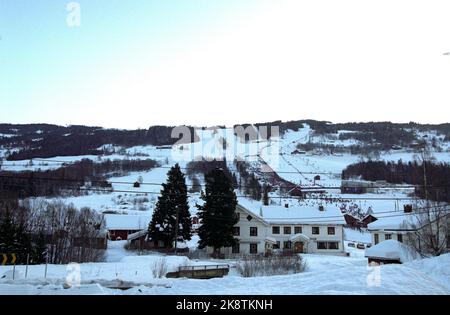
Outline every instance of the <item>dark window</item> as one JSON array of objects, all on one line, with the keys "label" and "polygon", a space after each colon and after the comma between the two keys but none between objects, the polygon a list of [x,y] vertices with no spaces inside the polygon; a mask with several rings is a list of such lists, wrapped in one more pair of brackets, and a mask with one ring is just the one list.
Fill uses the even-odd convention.
[{"label": "dark window", "polygon": [[236,236],[240,236],[240,227],[233,227],[233,235]]},{"label": "dark window", "polygon": [[298,226],[294,227],[294,233],[297,234],[301,234],[302,232],[302,227],[301,226]]},{"label": "dark window", "polygon": [[317,242],[317,249],[327,249],[327,243],[325,242]]},{"label": "dark window", "polygon": [[272,234],[280,234],[280,227],[278,226],[273,226],[272,229]]},{"label": "dark window", "polygon": [[291,227],[284,227],[284,234],[291,234]]},{"label": "dark window", "polygon": [[392,239],[392,235],[390,234],[385,234],[385,240],[388,240]]},{"label": "dark window", "polygon": [[247,218],[248,221],[250,221],[254,218],[252,216],[248,215]]},{"label": "dark window", "polygon": [[318,235],[320,231],[320,228],[318,227],[312,227],[312,234]]},{"label": "dark window", "polygon": [[337,242],[328,242],[328,249],[332,249],[336,250],[339,249],[339,243]]},{"label": "dark window", "polygon": [[250,253],[253,254],[257,254],[257,244],[255,243],[251,243],[250,246]]},{"label": "dark window", "polygon": [[250,227],[250,236],[257,236],[258,234],[257,227]]},{"label": "dark window", "polygon": [[235,254],[239,254],[240,252],[240,245],[241,244],[237,243],[236,244],[232,246],[232,253]]},{"label": "dark window", "polygon": [[398,234],[397,236],[397,240],[400,242],[403,242],[403,235],[402,234]]},{"label": "dark window", "polygon": [[335,227],[328,227],[328,235],[335,235]]},{"label": "dark window", "polygon": [[277,241],[276,244],[273,245],[273,249],[280,249],[280,241]]},{"label": "dark window", "polygon": [[240,217],[240,212],[239,214],[238,212],[234,214],[235,219],[238,221],[239,221]]},{"label": "dark window", "polygon": [[374,241],[375,245],[379,243],[379,235],[378,234],[374,234]]},{"label": "dark window", "polygon": [[286,249],[291,249],[291,242],[289,241],[284,241],[283,244],[283,248]]}]

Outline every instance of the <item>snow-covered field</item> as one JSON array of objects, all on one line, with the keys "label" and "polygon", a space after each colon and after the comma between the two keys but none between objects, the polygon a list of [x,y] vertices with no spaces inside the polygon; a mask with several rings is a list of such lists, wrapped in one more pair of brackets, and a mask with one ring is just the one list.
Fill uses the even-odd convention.
[{"label": "snow-covered field", "polygon": [[[47,279],[43,278],[45,265],[29,266],[27,279],[23,278],[25,266],[15,267],[20,279],[0,279],[0,294],[153,294],[234,295],[267,295],[280,294],[284,295],[301,294],[373,294],[377,295],[390,294],[450,294],[450,254],[435,258],[419,260],[399,265],[386,265],[379,267],[367,267],[367,259],[361,256],[355,257],[347,257],[304,254],[308,267],[304,273],[290,275],[247,278],[242,277],[232,268],[228,276],[207,280],[154,278],[151,270],[154,263],[163,256],[158,255],[138,256],[127,256],[116,262],[98,263],[88,263],[79,265],[80,277],[80,285],[64,289],[65,278],[73,279],[74,269],[77,273],[77,266],[49,265]],[[192,264],[219,263],[216,261],[192,261],[184,257],[166,256],[170,271],[180,265]],[[127,290],[109,289],[107,284],[116,279],[133,282],[133,287]],[[10,272],[11,267],[1,266],[0,275]]]}]

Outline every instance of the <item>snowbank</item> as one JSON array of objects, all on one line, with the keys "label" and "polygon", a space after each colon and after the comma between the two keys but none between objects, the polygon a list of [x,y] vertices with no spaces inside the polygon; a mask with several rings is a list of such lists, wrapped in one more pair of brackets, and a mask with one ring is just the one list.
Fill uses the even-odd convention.
[{"label": "snowbank", "polygon": [[403,263],[411,261],[420,258],[420,256],[415,250],[408,246],[395,240],[386,240],[370,248],[366,249],[365,257],[376,258],[388,259],[393,260],[398,260]]}]

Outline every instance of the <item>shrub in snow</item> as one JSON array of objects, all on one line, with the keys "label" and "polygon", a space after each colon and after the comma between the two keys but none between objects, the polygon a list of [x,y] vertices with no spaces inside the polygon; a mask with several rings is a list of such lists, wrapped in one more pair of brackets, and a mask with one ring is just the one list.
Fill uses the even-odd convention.
[{"label": "shrub in snow", "polygon": [[256,256],[246,256],[236,264],[236,268],[240,274],[244,277],[280,275],[300,273],[306,270],[306,263],[300,255],[287,256],[275,255],[270,257]]},{"label": "shrub in snow", "polygon": [[161,278],[165,276],[167,272],[168,266],[166,258],[158,258],[152,265],[152,272],[154,277],[157,278]]}]

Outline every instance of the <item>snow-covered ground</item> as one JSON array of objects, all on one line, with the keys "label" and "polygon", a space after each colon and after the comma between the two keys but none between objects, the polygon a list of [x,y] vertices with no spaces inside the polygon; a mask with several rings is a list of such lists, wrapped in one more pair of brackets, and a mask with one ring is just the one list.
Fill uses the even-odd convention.
[{"label": "snow-covered ground", "polygon": [[[49,265],[47,279],[43,279],[44,265],[29,266],[28,277],[24,279],[24,266],[16,267],[17,272],[21,273],[22,279],[0,279],[0,294],[165,294],[222,295],[226,294],[235,295],[314,294],[450,294],[450,254],[439,257],[413,261],[402,265],[386,265],[379,267],[368,267],[366,258],[360,257],[348,257],[304,254],[308,267],[304,273],[290,275],[243,278],[233,269],[227,277],[207,280],[154,278],[151,269],[153,264],[163,256],[158,255],[140,256],[127,256],[117,262],[80,264],[81,285],[64,290],[63,285],[67,277],[74,274],[69,272],[77,269],[72,266]],[[217,263],[217,261],[191,261],[184,257],[166,256],[169,271],[180,265],[193,264]],[[115,279],[134,282],[135,287],[124,291],[105,288],[105,283]],[[1,266],[0,275],[10,272],[11,267]]]},{"label": "snow-covered ground", "polygon": [[[0,294],[450,294],[450,254],[435,258],[414,261],[401,265],[390,265],[377,268],[368,268],[364,250],[348,246],[349,242],[366,244],[371,242],[370,234],[349,229],[344,230],[345,247],[350,257],[304,254],[309,269],[300,275],[242,278],[233,268],[228,276],[221,279],[204,280],[155,278],[151,271],[153,265],[164,256],[158,255],[138,255],[123,248],[124,242],[109,242],[105,262],[80,264],[81,285],[70,289],[62,289],[69,270],[73,270],[74,266],[58,265],[48,265],[47,279],[44,278],[45,265],[30,266],[25,280],[25,266],[16,266],[17,280],[0,279]],[[126,214],[151,216],[169,167],[178,162],[183,169],[191,161],[200,157],[226,157],[229,163],[237,157],[245,158],[253,167],[258,168],[267,163],[282,178],[296,184],[339,187],[341,183],[339,175],[346,166],[361,159],[358,155],[345,154],[333,155],[320,155],[307,152],[292,154],[300,144],[309,142],[347,146],[360,143],[354,139],[337,140],[338,135],[349,131],[342,130],[331,136],[317,136],[308,125],[296,131],[287,131],[281,138],[243,143],[234,134],[232,129],[205,130],[197,132],[201,141],[188,144],[179,144],[172,147],[140,146],[125,148],[110,146],[104,148],[112,151],[112,155],[57,157],[51,158],[46,161],[5,161],[4,169],[13,171],[54,169],[65,163],[74,162],[86,158],[99,162],[109,159],[155,159],[162,166],[146,171],[129,173],[125,176],[112,178],[114,193],[92,193],[82,196],[63,198],[65,202],[72,203],[78,208],[89,207],[100,212],[106,211]],[[337,198],[355,198],[356,200],[335,202],[335,207],[345,203],[349,206],[357,206],[365,213],[370,209],[375,216],[380,217],[402,213],[403,205],[409,203],[407,192],[397,191],[387,191],[377,194],[342,194],[337,190],[327,190],[327,196]],[[270,193],[272,204],[286,204],[307,208],[323,201],[280,198],[276,193]],[[193,261],[183,257],[166,256],[169,271],[180,265],[220,263],[212,260]],[[410,161],[416,158],[415,153],[401,150],[381,154],[380,158],[389,161]],[[103,283],[115,279],[134,282],[136,287],[126,291],[107,289]],[[262,206],[261,202],[239,197],[239,203],[257,212]],[[193,193],[189,200],[191,213],[195,215],[200,193]],[[450,152],[433,152],[437,161],[450,162]],[[0,265],[0,276],[10,273],[12,267]],[[198,236],[191,241],[179,246],[196,247]],[[141,176],[144,184],[137,188],[132,185]],[[228,150],[224,150],[218,140],[224,137]],[[449,149],[450,143],[440,143],[442,148]],[[320,180],[314,182],[315,174],[320,174]],[[203,176],[198,176],[200,183],[204,185]],[[0,156],[4,156],[4,150],[0,148]],[[192,184],[188,177],[187,184]]]}]

